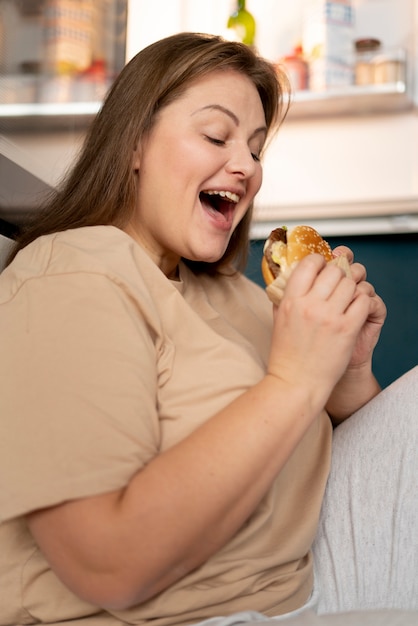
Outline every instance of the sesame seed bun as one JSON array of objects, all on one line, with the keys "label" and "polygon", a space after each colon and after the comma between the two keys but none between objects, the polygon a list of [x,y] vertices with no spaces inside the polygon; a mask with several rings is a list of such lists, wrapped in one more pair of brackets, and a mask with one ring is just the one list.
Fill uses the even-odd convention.
[{"label": "sesame seed bun", "polygon": [[338,265],[342,267],[348,276],[350,272],[349,264],[346,257],[334,259],[330,245],[322,237],[314,228],[304,225],[299,225],[290,230],[285,227],[274,229],[265,243],[261,265],[262,275],[267,286],[271,284],[281,273],[286,273],[287,279],[294,265],[304,257],[310,254],[315,253],[322,255],[327,262],[335,261]]}]

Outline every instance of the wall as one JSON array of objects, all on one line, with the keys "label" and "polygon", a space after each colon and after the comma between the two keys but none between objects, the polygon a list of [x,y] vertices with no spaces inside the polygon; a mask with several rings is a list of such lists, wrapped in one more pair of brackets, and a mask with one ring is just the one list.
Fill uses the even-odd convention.
[{"label": "wall", "polygon": [[[395,211],[411,199],[415,202],[411,209],[418,212],[418,115],[414,112],[374,116],[369,115],[293,122],[285,122],[267,152],[264,167],[264,183],[257,202],[259,219],[271,219],[278,215],[282,219],[291,217],[294,209],[295,214],[305,218],[329,215],[328,207],[335,205],[335,217],[342,215],[356,215],[363,204],[393,201]],[[338,210],[338,204],[349,204],[341,214]],[[373,211],[378,214],[382,208],[377,205]]]},{"label": "wall", "polygon": [[[131,58],[137,51],[159,38],[169,35],[180,30],[192,30],[209,33],[225,34],[227,18],[235,5],[236,0],[161,0],[157,3],[151,3],[147,0],[129,0],[129,21],[127,51],[127,57]],[[274,61],[281,56],[289,52],[302,35],[304,10],[310,0],[247,0],[246,5],[257,21],[257,47],[261,54]],[[417,0],[352,0],[356,16],[356,37],[378,36],[388,47],[405,46],[412,50],[413,43],[411,14],[416,10]]]},{"label": "wall", "polygon": [[[299,219],[310,220],[333,213],[335,217],[352,216],[368,213],[378,215],[383,211],[395,213],[418,213],[418,115],[415,109],[408,113],[298,119],[292,122],[292,113],[267,151],[264,164],[264,183],[256,203],[256,218],[262,221],[274,219]],[[196,30],[223,34],[227,17],[234,1],[214,0],[210,3],[200,0],[165,0],[152,7],[146,0],[131,0],[128,34],[128,57],[156,39],[180,30]],[[389,48],[404,47],[408,54],[408,88],[418,104],[418,0],[353,0],[356,16],[355,37],[376,36]],[[303,27],[303,12],[308,0],[247,0],[247,7],[256,17],[258,29],[257,45],[262,54],[273,60],[288,52],[301,35]],[[390,207],[382,208],[388,201],[392,203]]]}]

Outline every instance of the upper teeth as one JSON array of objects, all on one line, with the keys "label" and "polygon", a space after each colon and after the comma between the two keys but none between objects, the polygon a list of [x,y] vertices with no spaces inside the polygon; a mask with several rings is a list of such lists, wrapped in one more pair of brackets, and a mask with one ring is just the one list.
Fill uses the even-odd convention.
[{"label": "upper teeth", "polygon": [[226,198],[232,202],[237,203],[239,202],[240,198],[238,195],[232,192],[228,191],[218,191],[210,190],[204,192],[208,195],[219,195]]}]

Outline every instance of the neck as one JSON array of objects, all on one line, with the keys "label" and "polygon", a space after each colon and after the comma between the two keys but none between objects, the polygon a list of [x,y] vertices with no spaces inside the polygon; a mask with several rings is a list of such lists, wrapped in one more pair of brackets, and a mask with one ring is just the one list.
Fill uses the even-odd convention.
[{"label": "neck", "polygon": [[149,241],[141,235],[141,231],[131,223],[129,223],[122,229],[141,246],[148,255],[168,278],[171,279],[178,280],[179,274],[179,261],[180,259],[178,255],[170,254],[171,255],[164,254],[158,249],[151,245]]}]

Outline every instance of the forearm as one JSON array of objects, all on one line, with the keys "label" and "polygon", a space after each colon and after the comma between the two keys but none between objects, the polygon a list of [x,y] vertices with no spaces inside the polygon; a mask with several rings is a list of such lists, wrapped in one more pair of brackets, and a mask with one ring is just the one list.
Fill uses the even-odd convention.
[{"label": "forearm", "polygon": [[[107,608],[121,608],[144,601],[200,565],[223,546],[237,531],[256,507],[312,422],[319,410],[318,401],[299,389],[291,390],[269,375],[255,386],[177,445],[158,456],[134,477],[123,492],[72,502],[32,515],[29,522],[33,534],[53,567],[66,584],[81,597]],[[281,399],[286,396],[286,408]]]},{"label": "forearm", "polygon": [[326,408],[334,424],[337,425],[349,417],[379,393],[381,390],[380,386],[372,372],[370,365],[368,364],[361,367],[348,369],[347,371],[335,387],[327,403]]}]

